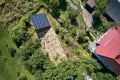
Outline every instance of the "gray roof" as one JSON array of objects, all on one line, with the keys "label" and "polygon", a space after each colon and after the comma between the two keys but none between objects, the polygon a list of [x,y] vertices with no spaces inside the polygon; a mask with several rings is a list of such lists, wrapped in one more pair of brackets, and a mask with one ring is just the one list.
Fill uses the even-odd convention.
[{"label": "gray roof", "polygon": [[107,6],[108,6],[108,9],[107,14],[116,22],[120,24],[120,3],[116,0],[110,0]]},{"label": "gray roof", "polygon": [[117,1],[120,3],[120,0]]},{"label": "gray roof", "polygon": [[30,19],[31,19],[34,26],[35,30],[37,30],[45,28],[50,27],[50,24],[45,14],[35,14],[31,16],[30,15]]}]

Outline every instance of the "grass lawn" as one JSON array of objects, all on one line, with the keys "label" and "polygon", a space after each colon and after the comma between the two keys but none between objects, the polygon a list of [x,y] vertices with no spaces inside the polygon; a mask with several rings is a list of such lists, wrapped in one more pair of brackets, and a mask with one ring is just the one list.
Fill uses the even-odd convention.
[{"label": "grass lawn", "polygon": [[7,46],[14,47],[16,46],[10,41],[12,41],[9,36],[8,32],[2,27],[0,25],[0,50],[1,54],[0,59],[0,80],[9,80],[7,79],[12,80],[16,80],[17,76],[16,72],[17,74],[17,71],[15,66],[15,62],[16,60],[10,56],[9,52],[7,48]]},{"label": "grass lawn", "polygon": [[12,42],[9,32],[5,30],[1,25],[0,28],[0,80],[17,80],[18,74],[19,71],[21,76],[22,75],[27,76],[28,80],[35,80],[35,78],[26,70],[25,69],[19,62],[16,58],[11,57],[11,56],[9,52],[7,47],[13,47],[17,49],[14,43]]}]

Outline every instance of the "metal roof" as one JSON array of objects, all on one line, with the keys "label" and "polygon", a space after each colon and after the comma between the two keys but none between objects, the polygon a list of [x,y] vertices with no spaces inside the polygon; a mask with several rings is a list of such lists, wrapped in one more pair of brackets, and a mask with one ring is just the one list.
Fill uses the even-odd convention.
[{"label": "metal roof", "polygon": [[95,5],[95,1],[93,0],[88,0],[87,3],[92,9]]},{"label": "metal roof", "polygon": [[119,2],[120,4],[120,0],[116,0]]},{"label": "metal roof", "polygon": [[[116,0],[110,0],[108,4],[107,5],[108,10],[107,13],[113,20],[119,24],[120,24],[120,9],[119,11],[120,7],[120,3]],[[119,0],[119,1],[120,1],[120,0]]]},{"label": "metal roof", "polygon": [[107,33],[105,33],[103,37],[98,41],[99,45],[95,50],[96,53],[102,56],[104,56],[110,58],[114,60],[120,65],[120,57],[119,59],[115,58],[119,55],[120,55],[120,27],[118,27],[110,29]]},{"label": "metal roof", "polygon": [[45,28],[50,27],[50,24],[45,14],[35,14],[31,16],[30,15],[30,19],[31,19],[34,26],[35,30],[37,30]]}]

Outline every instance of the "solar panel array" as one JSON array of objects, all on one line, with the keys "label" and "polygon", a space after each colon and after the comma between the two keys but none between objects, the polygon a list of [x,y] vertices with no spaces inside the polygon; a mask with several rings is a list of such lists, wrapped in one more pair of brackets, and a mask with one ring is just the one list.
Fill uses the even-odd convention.
[{"label": "solar panel array", "polygon": [[31,16],[30,15],[30,19],[31,19],[33,24],[35,28],[35,30],[37,30],[45,28],[50,27],[50,24],[45,14],[35,14]]}]

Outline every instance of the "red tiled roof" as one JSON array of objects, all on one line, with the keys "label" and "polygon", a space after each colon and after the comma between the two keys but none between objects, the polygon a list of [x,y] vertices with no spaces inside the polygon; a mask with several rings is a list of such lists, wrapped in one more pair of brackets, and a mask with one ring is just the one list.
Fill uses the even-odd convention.
[{"label": "red tiled roof", "polygon": [[87,3],[92,9],[95,5],[95,1],[93,0],[88,0]]},{"label": "red tiled roof", "polygon": [[116,28],[112,28],[104,34],[104,36],[97,42],[100,44],[95,50],[95,52],[99,55],[104,56],[110,58],[112,58],[114,60],[120,65],[120,27],[114,27]]}]

